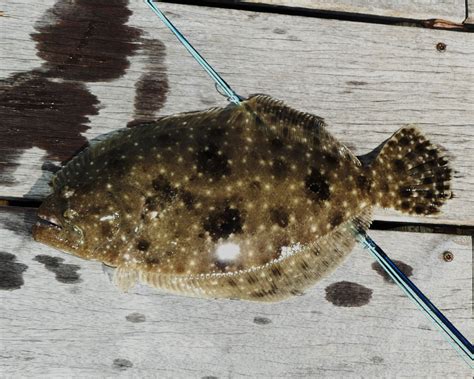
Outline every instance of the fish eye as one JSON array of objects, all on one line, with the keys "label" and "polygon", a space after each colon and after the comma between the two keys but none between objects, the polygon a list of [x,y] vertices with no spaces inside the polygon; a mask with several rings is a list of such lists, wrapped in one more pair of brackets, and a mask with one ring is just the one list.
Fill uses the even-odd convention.
[{"label": "fish eye", "polygon": [[63,216],[65,219],[70,220],[71,220],[77,217],[78,215],[78,213],[74,210],[72,209],[68,209],[64,211]]}]

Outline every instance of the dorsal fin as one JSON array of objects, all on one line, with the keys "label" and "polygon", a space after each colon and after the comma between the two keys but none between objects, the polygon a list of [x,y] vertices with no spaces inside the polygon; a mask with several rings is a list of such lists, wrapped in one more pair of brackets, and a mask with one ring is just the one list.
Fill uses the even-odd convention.
[{"label": "dorsal fin", "polygon": [[329,133],[326,128],[326,124],[323,118],[309,113],[299,111],[286,105],[283,101],[275,99],[267,95],[261,94],[257,94],[248,98],[243,104],[249,112],[254,114],[257,127],[261,127],[264,131],[274,134],[284,140],[289,140],[320,147],[324,149],[333,150],[350,158],[355,164],[360,165],[360,162],[353,153],[342,144]]}]

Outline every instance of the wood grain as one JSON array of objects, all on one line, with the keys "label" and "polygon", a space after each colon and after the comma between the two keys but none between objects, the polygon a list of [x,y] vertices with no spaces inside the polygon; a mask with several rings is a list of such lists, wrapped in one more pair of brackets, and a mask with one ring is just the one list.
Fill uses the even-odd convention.
[{"label": "wood grain", "polygon": [[[441,334],[396,285],[388,283],[371,267],[373,260],[367,252],[358,247],[337,271],[300,296],[282,303],[264,304],[235,301],[193,299],[163,294],[146,287],[137,287],[129,293],[120,293],[110,282],[99,263],[79,259],[31,241],[29,230],[33,221],[34,211],[10,208],[0,210],[0,254],[14,254],[13,264],[28,266],[22,273],[24,283],[19,290],[0,291],[0,370],[5,377],[113,377],[117,376],[130,377],[194,378],[207,377],[230,378],[251,377],[268,378],[321,377],[441,377],[471,378],[472,372]],[[470,237],[435,234],[372,231],[372,235],[392,257],[412,267],[412,279],[462,332],[472,340],[474,336],[472,316],[472,242]],[[350,307],[336,306],[326,300],[326,288],[342,282],[356,283],[372,291],[367,305]],[[59,281],[57,270],[76,272],[79,276],[70,283]],[[357,294],[342,293],[340,301],[357,302]],[[58,267],[44,265],[45,256],[59,258]],[[446,249],[454,253],[454,260],[448,263],[440,257]]]},{"label": "wood grain", "polygon": [[460,23],[465,19],[465,2],[461,0],[440,0],[427,2],[422,0],[412,1],[384,0],[375,2],[368,0],[240,0],[241,3],[255,3],[298,8],[361,14],[380,16],[408,18],[411,19],[442,19]]},{"label": "wood grain", "polygon": [[474,25],[474,1],[472,0],[467,0],[466,5],[467,5],[466,20],[464,21],[465,23],[470,25]]},{"label": "wood grain", "polygon": [[[474,68],[474,41],[468,33],[461,33],[290,16],[169,4],[161,4],[163,8],[202,53],[243,96],[258,92],[267,93],[284,100],[295,108],[314,113],[325,118],[332,133],[358,154],[369,152],[404,124],[417,123],[432,140],[443,145],[452,157],[455,170],[454,189],[456,197],[445,206],[441,215],[428,218],[407,217],[393,212],[378,212],[376,218],[386,220],[474,225],[474,182],[472,170],[474,166],[474,94],[472,87]],[[127,24],[143,29],[148,39],[159,39],[166,46],[165,73],[169,87],[161,114],[169,114],[227,104],[215,90],[212,83],[174,38],[148,10],[141,1],[132,1],[129,7],[134,12]],[[2,18],[3,36],[0,47],[0,76],[6,78],[15,73],[40,67],[43,63],[35,54],[35,46],[30,37],[34,24],[55,1],[40,0],[27,15],[24,10],[28,3],[22,0],[7,2],[4,7],[7,17]],[[140,53],[129,58],[132,64],[123,77],[107,82],[89,82],[84,85],[101,101],[98,115],[90,116],[89,129],[81,135],[89,139],[124,126],[133,118],[134,110],[135,83],[147,69],[147,58]],[[0,174],[0,196],[42,199],[48,194],[51,174],[45,162],[58,163],[47,158],[44,150],[36,146],[18,152],[15,162],[18,166]],[[444,53],[435,49],[439,41],[447,45]],[[47,136],[48,119],[43,125]]]}]

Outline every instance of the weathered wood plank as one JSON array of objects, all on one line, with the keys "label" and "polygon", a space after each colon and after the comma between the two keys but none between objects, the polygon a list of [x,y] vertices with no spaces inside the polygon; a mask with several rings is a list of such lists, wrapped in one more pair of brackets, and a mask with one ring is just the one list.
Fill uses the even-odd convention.
[{"label": "weathered wood plank", "polygon": [[[170,4],[162,4],[163,8],[203,54],[242,95],[263,92],[285,100],[294,107],[325,117],[333,134],[360,154],[368,152],[405,124],[416,123],[435,141],[444,145],[454,159],[453,165],[457,172],[454,181],[455,198],[443,208],[443,214],[430,218],[408,218],[394,213],[378,212],[377,219],[474,225],[474,180],[472,174],[474,163],[474,94],[471,88],[474,69],[474,41],[469,34],[338,21]],[[128,21],[129,26],[138,28],[147,33],[146,40],[131,40],[138,48],[135,54],[118,52],[119,58],[130,61],[130,68],[113,79],[101,79],[89,66],[72,72],[77,76],[92,72],[82,85],[64,80],[64,72],[75,66],[67,60],[55,71],[36,55],[37,49],[29,34],[35,32],[34,25],[40,18],[42,25],[54,25],[52,32],[62,31],[60,42],[65,45],[72,31],[42,15],[54,4],[54,0],[42,0],[26,15],[24,10],[28,2],[17,0],[4,4],[5,16],[1,20],[4,33],[0,43],[1,77],[8,78],[17,73],[39,68],[60,77],[55,82],[67,83],[66,87],[54,87],[49,92],[27,80],[19,87],[18,82],[6,90],[20,97],[10,97],[0,125],[3,131],[0,147],[0,166],[7,166],[0,174],[0,196],[42,198],[49,192],[50,166],[42,164],[69,158],[88,139],[124,126],[131,120],[225,104],[209,79],[170,34],[140,1],[133,1],[129,7],[134,12]],[[79,53],[64,51],[65,57],[77,58],[97,53],[92,47],[83,53],[77,43],[87,44],[87,30],[84,35],[73,35]],[[118,32],[102,37],[108,45],[112,44],[114,35],[132,34],[116,25]],[[56,41],[41,51],[43,59],[48,50],[62,45]],[[438,41],[447,45],[443,53],[435,49]],[[151,75],[151,81],[142,81],[144,75]],[[59,101],[57,110],[53,105],[56,95]],[[91,94],[101,103],[95,105]],[[141,97],[136,98],[136,86]]]},{"label": "weathered wood plank", "polygon": [[421,0],[405,2],[401,2],[396,0],[384,0],[375,2],[368,0],[240,0],[237,2],[246,3],[254,3],[288,7],[340,12],[353,13],[381,16],[396,17],[425,20],[428,19],[443,19],[459,23],[463,21],[465,17],[465,2],[461,0],[448,0],[426,1]]},{"label": "weathered wood plank", "polygon": [[[0,280],[3,288],[16,284],[19,289],[0,290],[0,370],[5,377],[60,377],[106,377],[118,375],[140,377],[260,377],[264,378],[295,377],[442,377],[470,378],[472,372],[439,332],[397,286],[386,281],[373,269],[370,255],[358,247],[338,270],[303,295],[282,303],[270,304],[195,299],[162,294],[145,287],[138,287],[126,294],[119,292],[109,281],[99,263],[82,260],[56,251],[31,241],[30,230],[34,212],[2,208],[0,212],[1,270],[8,270],[8,280]],[[372,235],[393,258],[412,268],[412,279],[468,338],[474,338],[472,315],[472,240],[465,236],[372,231]],[[446,249],[454,253],[454,260],[446,263],[440,256]],[[325,297],[336,303],[353,306],[336,306]]]},{"label": "weathered wood plank", "polygon": [[467,17],[465,21],[466,24],[474,25],[474,1],[472,0],[467,0],[466,4],[467,8]]}]

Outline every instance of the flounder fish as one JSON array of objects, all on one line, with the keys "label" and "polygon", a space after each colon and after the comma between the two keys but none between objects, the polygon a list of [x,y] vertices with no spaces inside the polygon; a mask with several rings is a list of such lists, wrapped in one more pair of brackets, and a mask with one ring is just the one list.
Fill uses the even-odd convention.
[{"label": "flounder fish", "polygon": [[114,281],[125,291],[138,281],[172,293],[211,298],[233,298],[257,301],[277,301],[300,293],[336,268],[354,247],[358,231],[369,228],[372,209],[376,206],[395,209],[405,213],[421,215],[435,214],[451,195],[450,186],[451,172],[447,159],[438,147],[429,142],[416,127],[403,127],[370,154],[371,159],[360,159],[329,133],[322,118],[295,110],[266,95],[254,95],[236,105],[168,116],[121,131],[77,155],[52,180],[53,192],[43,203],[37,212],[40,220],[33,228],[35,240],[83,258],[97,260],[115,268]]}]

